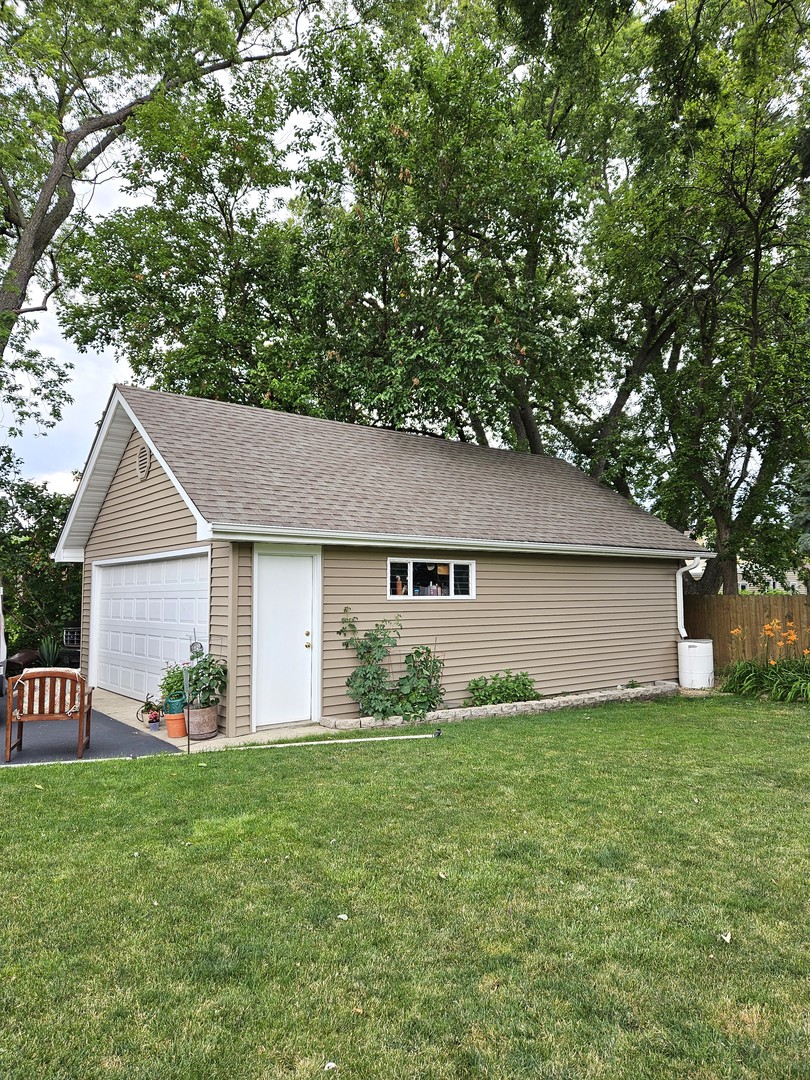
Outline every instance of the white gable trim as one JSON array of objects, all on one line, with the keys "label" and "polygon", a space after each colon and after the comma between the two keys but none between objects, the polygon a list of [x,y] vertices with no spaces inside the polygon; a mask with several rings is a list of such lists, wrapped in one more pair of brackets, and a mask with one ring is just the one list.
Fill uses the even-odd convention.
[{"label": "white gable trim", "polygon": [[211,529],[181,485],[119,390],[115,389],[111,396],[85,466],[79,486],[53,556],[56,562],[81,562],[84,558],[84,549],[133,431],[138,431],[154,458],[164,470],[196,521],[198,540],[211,540]]}]

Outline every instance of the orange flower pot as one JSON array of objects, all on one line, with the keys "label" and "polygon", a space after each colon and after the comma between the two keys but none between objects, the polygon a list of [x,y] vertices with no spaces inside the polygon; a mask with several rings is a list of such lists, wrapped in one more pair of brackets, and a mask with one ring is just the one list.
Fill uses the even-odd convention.
[{"label": "orange flower pot", "polygon": [[175,714],[164,714],[164,718],[166,725],[166,733],[169,738],[180,738],[186,736],[186,725],[184,712]]}]

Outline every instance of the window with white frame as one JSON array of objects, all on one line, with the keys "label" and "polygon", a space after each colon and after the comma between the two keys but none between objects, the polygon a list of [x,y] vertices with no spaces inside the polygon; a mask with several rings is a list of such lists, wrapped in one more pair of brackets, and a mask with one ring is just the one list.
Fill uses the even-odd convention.
[{"label": "window with white frame", "polygon": [[388,558],[388,599],[410,598],[475,598],[475,562],[434,559],[415,560]]}]

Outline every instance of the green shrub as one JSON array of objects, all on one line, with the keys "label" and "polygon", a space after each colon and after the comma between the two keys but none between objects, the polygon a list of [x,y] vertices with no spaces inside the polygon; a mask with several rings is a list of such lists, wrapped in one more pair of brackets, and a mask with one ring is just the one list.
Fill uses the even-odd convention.
[{"label": "green shrub", "polygon": [[356,619],[351,616],[350,608],[346,606],[338,635],[344,638],[344,647],[355,650],[359,663],[346,681],[347,691],[350,697],[359,704],[362,714],[382,720],[397,715],[416,720],[423,719],[427,713],[439,707],[444,696],[441,680],[443,661],[428,645],[418,646],[404,657],[405,673],[394,682],[390,669],[390,650],[397,645],[401,631],[401,618],[398,614],[393,620],[381,620],[361,636],[358,631]]},{"label": "green shrub", "polygon": [[489,678],[481,677],[470,680],[467,690],[469,696],[463,704],[477,706],[536,700],[538,695],[532,679],[526,671],[513,673],[509,668],[502,673],[497,673]]},{"label": "green shrub", "polygon": [[209,653],[205,653],[182,663],[168,663],[160,684],[160,691],[164,700],[171,697],[185,696],[185,684],[184,673],[188,672],[188,700],[192,708],[207,708],[218,703],[227,683],[227,666],[224,660],[213,656]]},{"label": "green shrub", "polygon": [[423,718],[427,713],[436,709],[442,704],[444,693],[440,683],[443,670],[443,659],[435,654],[429,646],[416,646],[412,652],[405,655],[404,660],[406,672],[397,682],[397,714],[410,718]]},{"label": "green shrub", "polygon": [[793,702],[798,701],[810,702],[810,659],[804,657],[775,660],[738,660],[727,669],[721,690],[725,692],[760,698],[765,697],[775,701]]}]

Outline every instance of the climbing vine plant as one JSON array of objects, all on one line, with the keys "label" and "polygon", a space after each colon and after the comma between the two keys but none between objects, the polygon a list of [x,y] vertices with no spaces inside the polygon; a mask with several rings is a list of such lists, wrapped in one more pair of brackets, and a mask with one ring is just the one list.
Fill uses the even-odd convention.
[{"label": "climbing vine plant", "polygon": [[401,618],[398,614],[392,620],[381,620],[362,634],[358,630],[357,620],[346,606],[338,635],[344,638],[343,646],[355,652],[359,664],[346,680],[348,695],[359,704],[362,713],[382,720],[398,714],[409,720],[421,720],[429,712],[439,707],[445,697],[441,682],[444,661],[428,645],[417,646],[403,657],[405,672],[396,679],[391,670],[391,651],[398,643],[401,633]]}]

